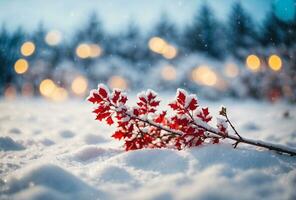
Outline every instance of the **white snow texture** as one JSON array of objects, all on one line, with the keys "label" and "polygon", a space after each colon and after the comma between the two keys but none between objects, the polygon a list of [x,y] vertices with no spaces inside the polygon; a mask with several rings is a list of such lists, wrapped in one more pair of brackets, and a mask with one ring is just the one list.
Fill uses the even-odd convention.
[{"label": "white snow texture", "polygon": [[[218,200],[223,199],[264,199],[275,200],[296,199],[296,158],[289,156],[240,144],[237,149],[233,149],[228,140],[218,145],[207,145],[182,151],[163,149],[147,149],[125,152],[121,142],[115,141],[110,137],[115,128],[96,122],[91,112],[91,105],[85,102],[77,102],[73,101],[59,104],[52,103],[41,100],[22,100],[12,102],[0,101],[0,167],[0,199],[26,200],[73,199],[83,200],[102,199],[153,199],[157,200],[192,199]],[[296,113],[295,107],[284,103],[272,104],[247,101],[238,103],[226,99],[223,103],[228,109],[228,114],[241,134],[246,137],[284,145],[296,148],[296,129],[295,125]],[[207,102],[213,116],[218,115],[219,103]],[[290,117],[283,117],[283,113],[289,109]]]}]

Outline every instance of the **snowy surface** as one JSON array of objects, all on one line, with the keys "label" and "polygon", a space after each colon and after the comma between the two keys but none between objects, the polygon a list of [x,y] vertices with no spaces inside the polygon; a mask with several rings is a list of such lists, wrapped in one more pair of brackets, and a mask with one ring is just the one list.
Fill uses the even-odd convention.
[{"label": "snowy surface", "polygon": [[[296,158],[248,146],[239,145],[238,149],[232,149],[231,144],[226,141],[219,145],[209,145],[182,151],[159,149],[150,149],[128,152],[124,152],[121,143],[110,138],[113,128],[95,121],[91,112],[91,106],[85,102],[73,101],[57,104],[37,99],[37,100],[0,101],[0,199],[169,199],[292,199],[296,199]],[[215,116],[221,104],[227,107],[229,115],[239,131],[243,136],[255,139],[259,139],[296,148],[296,111],[295,106],[284,103],[273,104],[250,101],[239,101],[225,100],[221,102],[206,102],[201,100],[202,105],[209,105],[211,113]],[[290,111],[288,117],[283,117],[286,111]]]}]

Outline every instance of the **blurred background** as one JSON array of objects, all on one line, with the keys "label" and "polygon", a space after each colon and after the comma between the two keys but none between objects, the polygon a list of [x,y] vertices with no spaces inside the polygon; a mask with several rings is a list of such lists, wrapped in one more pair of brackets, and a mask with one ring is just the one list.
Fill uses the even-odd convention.
[{"label": "blurred background", "polygon": [[281,100],[296,103],[296,0],[290,0],[227,0],[223,1],[217,0],[165,0],[161,1],[153,0],[148,1],[132,0],[83,0],[45,1],[29,0],[25,1],[9,0],[0,0],[0,95],[8,101],[20,97],[39,97],[58,102],[73,98],[82,99],[99,83],[106,83],[112,88],[120,88],[135,92],[145,89],[151,88],[159,92],[175,92],[176,88],[183,88],[209,99],[218,100],[226,97],[239,99],[254,98],[259,100],[275,102]]}]

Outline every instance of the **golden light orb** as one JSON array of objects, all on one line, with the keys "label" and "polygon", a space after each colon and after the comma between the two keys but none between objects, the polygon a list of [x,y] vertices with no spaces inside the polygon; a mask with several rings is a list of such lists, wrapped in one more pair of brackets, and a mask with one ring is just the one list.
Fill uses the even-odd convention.
[{"label": "golden light orb", "polygon": [[21,74],[25,73],[28,69],[29,67],[29,66],[28,62],[24,59],[19,59],[15,62],[14,67],[14,69],[16,73]]},{"label": "golden light orb", "polygon": [[91,50],[88,44],[83,43],[83,44],[78,45],[78,47],[76,49],[76,55],[81,58],[84,59],[89,57],[91,52]]},{"label": "golden light orb", "polygon": [[278,55],[274,54],[270,56],[268,60],[268,64],[271,69],[275,71],[279,71],[282,67],[282,61],[280,57]]},{"label": "golden light orb", "polygon": [[60,31],[56,30],[51,30],[53,31],[49,31],[46,35],[45,37],[45,41],[48,45],[52,46],[55,46],[59,44],[60,43],[62,39],[62,35]]},{"label": "golden light orb", "polygon": [[164,67],[163,67],[161,71],[161,74],[163,79],[168,81],[175,80],[177,76],[177,73],[174,67],[169,65],[168,65]]},{"label": "golden light orb", "polygon": [[33,42],[29,41],[28,41],[24,43],[23,43],[20,50],[21,50],[21,54],[24,56],[29,56],[33,54],[35,50],[35,44]]},{"label": "golden light orb", "polygon": [[88,86],[88,82],[86,78],[82,76],[79,76],[75,78],[72,83],[71,86],[73,92],[78,95],[82,95],[85,94],[86,91]]},{"label": "golden light orb", "polygon": [[239,68],[233,63],[228,63],[224,68],[224,74],[228,77],[232,78],[236,77],[239,73]]},{"label": "golden light orb", "polygon": [[259,57],[253,54],[251,55],[249,55],[246,60],[246,64],[249,69],[254,72],[256,72],[260,70],[260,67],[261,63]]},{"label": "golden light orb", "polygon": [[65,101],[68,97],[68,93],[67,90],[61,87],[56,87],[53,92],[51,96],[49,97],[53,100],[59,102]]},{"label": "golden light orb", "polygon": [[101,55],[102,51],[101,47],[99,45],[95,44],[90,44],[89,46],[90,50],[90,54],[89,56],[93,58],[98,57]]},{"label": "golden light orb", "polygon": [[53,93],[56,88],[56,84],[50,79],[46,79],[42,81],[39,86],[39,90],[41,94],[42,95],[46,97],[50,97]]},{"label": "golden light orb", "polygon": [[210,86],[214,86],[217,82],[217,77],[216,73],[207,66],[204,65],[194,68],[191,74],[192,80],[198,84],[200,84]]},{"label": "golden light orb", "polygon": [[109,80],[108,81],[108,85],[112,88],[127,89],[128,85],[126,80],[123,77],[115,75],[116,76],[111,76]]},{"label": "golden light orb", "polygon": [[166,45],[164,49],[163,48],[163,52],[162,55],[167,59],[171,59],[175,58],[177,54],[177,50],[174,46],[170,45]]},{"label": "golden light orb", "polygon": [[149,48],[154,52],[161,54],[163,50],[166,46],[167,45],[166,41],[161,38],[157,37],[153,37],[149,40],[148,44]]}]

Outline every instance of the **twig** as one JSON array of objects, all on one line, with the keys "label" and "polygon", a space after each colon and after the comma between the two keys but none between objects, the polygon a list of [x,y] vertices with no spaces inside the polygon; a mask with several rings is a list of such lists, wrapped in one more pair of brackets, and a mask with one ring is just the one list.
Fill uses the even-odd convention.
[{"label": "twig", "polygon": [[[193,124],[199,128],[201,128],[208,132],[209,132],[215,135],[235,141],[236,142],[232,145],[235,149],[239,143],[243,143],[259,147],[261,147],[278,152],[288,154],[292,156],[296,156],[296,150],[279,145],[274,144],[256,140],[249,139],[244,137],[241,137],[239,133],[236,130],[228,118],[226,113],[226,109],[222,111],[224,112],[220,112],[220,114],[226,117],[227,121],[230,125],[234,131],[236,135],[232,135],[228,134],[226,135],[220,132],[219,130],[212,127],[208,127],[204,125],[196,123],[197,122],[193,121]],[[141,118],[133,115],[129,113],[126,113],[129,117],[137,119],[143,122],[172,134],[174,136],[180,136],[184,134],[183,132],[171,129],[162,125],[156,123],[150,120]],[[117,108],[117,106],[113,105],[115,108]]]}]

